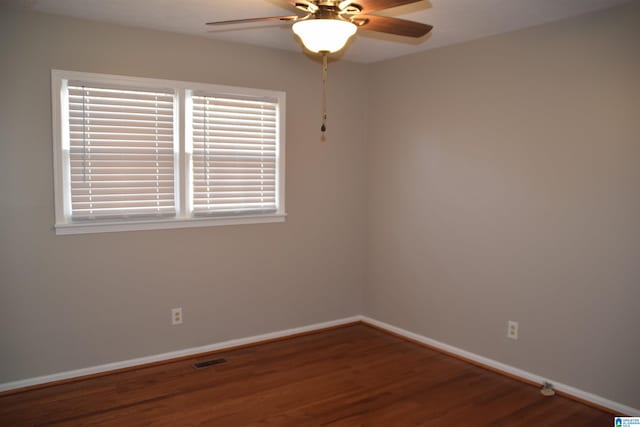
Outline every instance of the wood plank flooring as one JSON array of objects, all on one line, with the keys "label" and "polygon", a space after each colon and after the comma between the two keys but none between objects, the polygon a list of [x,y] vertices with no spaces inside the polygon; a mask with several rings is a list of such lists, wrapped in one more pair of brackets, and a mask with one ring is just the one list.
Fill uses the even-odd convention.
[{"label": "wood plank flooring", "polygon": [[202,359],[187,360],[0,397],[0,426],[295,426],[499,426],[611,426],[614,416],[561,397],[543,397],[536,388],[392,336],[364,325],[354,325],[325,332],[217,354],[205,359],[226,358],[227,363],[196,370],[191,364]]}]

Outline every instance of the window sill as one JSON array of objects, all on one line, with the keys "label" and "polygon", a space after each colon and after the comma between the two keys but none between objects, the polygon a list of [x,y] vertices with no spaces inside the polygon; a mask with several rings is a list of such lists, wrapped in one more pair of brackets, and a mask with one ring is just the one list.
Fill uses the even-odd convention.
[{"label": "window sill", "polygon": [[284,222],[287,214],[265,214],[263,215],[254,215],[227,217],[218,217],[192,218],[184,219],[180,218],[162,219],[153,219],[130,221],[119,221],[61,224],[56,224],[55,229],[56,235],[90,234],[97,233],[152,230],[185,228],[217,226],[224,225],[256,224]]}]

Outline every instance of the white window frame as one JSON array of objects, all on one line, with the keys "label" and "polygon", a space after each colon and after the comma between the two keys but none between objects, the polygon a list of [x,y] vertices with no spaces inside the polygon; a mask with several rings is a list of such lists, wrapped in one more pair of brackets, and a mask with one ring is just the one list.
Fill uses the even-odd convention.
[{"label": "white window frame", "polygon": [[[58,70],[51,70],[54,177],[55,231],[59,235],[180,228],[201,227],[225,225],[284,222],[286,217],[285,204],[285,129],[286,92],[190,82]],[[158,89],[167,89],[175,91],[174,131],[177,135],[174,148],[176,191],[176,217],[154,219],[153,218],[82,221],[71,221],[71,207],[68,158],[64,153],[64,148],[68,142],[67,84],[70,80],[90,83]],[[278,106],[277,110],[276,193],[277,212],[218,217],[212,216],[193,216],[191,209],[191,110],[187,108],[191,95],[200,92],[204,92],[218,95],[241,96],[277,101]]]}]

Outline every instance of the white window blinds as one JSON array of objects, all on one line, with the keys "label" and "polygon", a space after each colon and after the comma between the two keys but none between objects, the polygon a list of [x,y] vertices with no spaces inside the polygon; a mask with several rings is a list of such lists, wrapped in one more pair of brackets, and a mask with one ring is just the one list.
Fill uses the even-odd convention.
[{"label": "white window blinds", "polygon": [[68,88],[70,196],[71,202],[71,219],[76,220],[107,218],[123,218],[135,216],[158,216],[175,215],[174,162],[174,93],[170,91],[139,89],[125,89],[103,85],[87,85],[70,81]]},{"label": "white window blinds", "polygon": [[278,180],[278,103],[274,101],[235,97],[199,96],[193,95],[192,100],[193,163],[192,176],[192,212],[197,215],[237,215],[276,212],[278,205],[277,194]]},{"label": "white window blinds", "polygon": [[285,222],[285,126],[286,92],[169,80],[58,70],[51,70],[55,207],[55,234],[73,234],[281,222]]}]

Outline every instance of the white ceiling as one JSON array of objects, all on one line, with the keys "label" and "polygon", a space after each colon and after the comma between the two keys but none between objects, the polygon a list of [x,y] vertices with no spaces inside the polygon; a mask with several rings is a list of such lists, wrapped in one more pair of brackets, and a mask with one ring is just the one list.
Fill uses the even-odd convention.
[{"label": "white ceiling", "polygon": [[[344,54],[344,59],[366,63],[377,61],[541,24],[624,3],[628,0],[425,0],[415,4],[387,10],[379,14],[428,23],[435,27],[431,35],[419,41],[360,30]],[[251,24],[217,27],[215,31],[203,24],[208,21],[287,15],[294,14],[285,0],[7,0],[11,5],[36,11],[70,16],[126,25],[195,35],[216,39],[297,51],[303,50],[289,28],[291,24]]]}]

